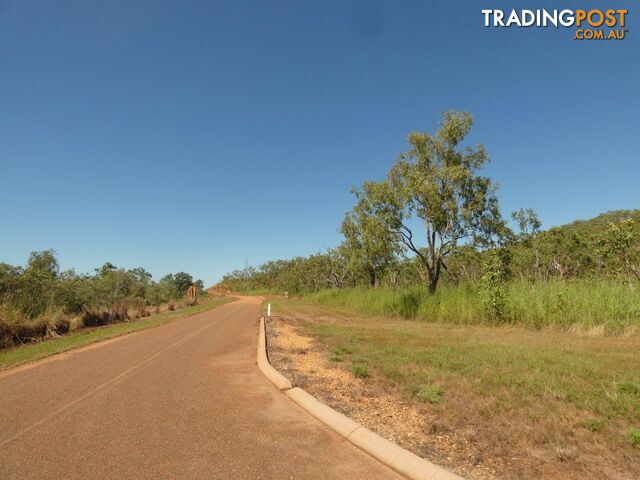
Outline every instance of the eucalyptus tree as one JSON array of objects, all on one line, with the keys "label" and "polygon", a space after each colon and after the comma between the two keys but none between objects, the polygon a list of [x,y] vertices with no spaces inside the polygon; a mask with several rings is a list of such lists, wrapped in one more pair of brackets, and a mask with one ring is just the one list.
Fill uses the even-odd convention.
[{"label": "eucalyptus tree", "polygon": [[528,239],[539,233],[542,224],[538,216],[534,210],[530,208],[527,209],[521,208],[520,209],[511,213],[511,217],[517,224],[519,228],[519,233],[518,235],[519,239]]},{"label": "eucalyptus tree", "polygon": [[329,280],[332,287],[341,288],[346,282],[348,278],[352,273],[350,269],[348,251],[343,244],[336,248],[329,249],[326,254],[328,259],[329,267]]},{"label": "eucalyptus tree", "polygon": [[351,212],[346,213],[340,229],[344,239],[341,249],[348,260],[349,268],[355,276],[360,275],[366,277],[369,284],[374,287],[378,285],[382,276],[400,250],[393,240],[393,233],[387,227],[383,219],[372,211],[371,199],[366,182],[362,190],[352,189],[358,201]]},{"label": "eucalyptus tree", "polygon": [[[431,293],[435,292],[448,256],[458,244],[465,243],[477,246],[489,246],[507,230],[500,214],[495,185],[488,177],[482,176],[479,172],[490,159],[483,145],[464,146],[463,142],[473,124],[473,118],[468,112],[444,112],[440,128],[435,134],[424,132],[413,132],[408,135],[409,151],[400,155],[383,182],[365,182],[360,194],[359,203],[364,206],[363,217],[372,218],[375,225],[384,225],[394,241],[410,250],[424,266],[427,272],[428,289]],[[419,235],[416,231],[414,223],[421,224]]]},{"label": "eucalyptus tree", "polygon": [[[522,278],[529,276],[539,279],[542,277],[541,270],[541,257],[538,238],[540,233],[541,223],[538,216],[534,210],[530,208],[527,209],[522,208],[511,213],[511,218],[518,226],[519,230],[517,234],[512,235],[513,242],[511,249],[514,254],[514,263],[519,264],[519,271]],[[534,270],[529,273],[530,267]]]}]

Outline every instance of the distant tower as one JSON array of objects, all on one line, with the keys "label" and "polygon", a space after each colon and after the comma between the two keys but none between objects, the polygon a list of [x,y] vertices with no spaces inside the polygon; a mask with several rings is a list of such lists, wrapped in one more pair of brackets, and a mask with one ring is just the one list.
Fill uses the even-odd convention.
[{"label": "distant tower", "polygon": [[245,271],[248,270],[249,265],[248,260],[246,257],[244,260],[244,269]]}]

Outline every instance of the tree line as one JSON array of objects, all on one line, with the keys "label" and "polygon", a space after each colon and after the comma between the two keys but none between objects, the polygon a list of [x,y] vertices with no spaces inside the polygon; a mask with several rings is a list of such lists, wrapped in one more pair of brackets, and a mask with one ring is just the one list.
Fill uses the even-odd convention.
[{"label": "tree line", "polygon": [[20,343],[26,338],[44,336],[47,330],[64,334],[69,328],[73,317],[80,317],[83,326],[95,326],[150,315],[150,308],[159,309],[160,304],[167,304],[171,310],[176,307],[177,300],[183,299],[188,288],[194,284],[203,295],[205,286],[201,280],[194,280],[190,274],[183,272],[166,275],[158,281],[153,281],[151,274],[142,268],[124,269],[107,262],[90,274],[79,274],[72,270],[61,271],[54,250],[47,250],[31,253],[25,266],[16,266],[0,262],[0,347]]},{"label": "tree line", "polygon": [[258,290],[287,291],[297,293],[349,286],[392,287],[424,285],[428,292],[435,293],[441,280],[455,285],[466,282],[480,285],[487,289],[489,298],[498,295],[501,283],[513,278],[534,282],[558,278],[615,277],[631,283],[640,281],[640,211],[622,211],[610,212],[594,219],[542,231],[540,219],[533,209],[521,209],[509,215],[515,228],[510,227],[500,211],[496,183],[481,172],[490,159],[483,145],[468,146],[464,141],[474,124],[471,114],[464,112],[445,112],[436,133],[413,132],[408,135],[409,148],[399,156],[382,181],[365,181],[360,188],[354,188],[355,204],[345,216],[339,229],[344,239],[338,247],[306,257],[266,262],[262,265],[232,272],[222,277],[221,286],[236,291]]}]

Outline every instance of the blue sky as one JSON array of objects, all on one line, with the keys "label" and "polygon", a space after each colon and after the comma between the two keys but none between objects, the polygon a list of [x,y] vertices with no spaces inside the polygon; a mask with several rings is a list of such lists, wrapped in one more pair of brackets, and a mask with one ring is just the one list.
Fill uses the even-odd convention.
[{"label": "blue sky", "polygon": [[[485,171],[501,185],[499,196],[504,214],[522,206],[536,209],[546,227],[593,216],[608,210],[640,207],[640,94],[640,28],[631,2],[616,2],[611,8],[629,8],[627,40],[616,42],[583,42],[572,40],[573,29],[486,29],[481,8],[511,8],[514,2],[338,1],[202,1],[47,2],[0,0],[0,261],[23,264],[31,250],[56,248],[62,267],[86,272],[108,260],[122,267],[144,266],[157,278],[168,272],[187,271],[211,284],[228,271],[272,259],[313,253],[339,243],[338,227],[344,213],[353,205],[350,187],[368,179],[381,179],[405,144],[409,130],[435,130],[440,112],[451,109],[471,111],[477,119],[470,141],[484,143],[493,161]],[[519,8],[605,8],[603,2],[529,2]]]}]

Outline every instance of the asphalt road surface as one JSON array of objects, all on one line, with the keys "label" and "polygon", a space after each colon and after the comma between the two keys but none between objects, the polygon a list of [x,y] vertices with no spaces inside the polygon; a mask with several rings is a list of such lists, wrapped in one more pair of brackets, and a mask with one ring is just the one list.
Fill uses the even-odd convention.
[{"label": "asphalt road surface", "polygon": [[395,473],[349,443],[302,410],[268,382],[257,369],[255,362],[258,328],[259,302],[254,299],[246,298],[188,318],[49,358],[45,360],[0,373],[0,479],[201,479],[287,478],[302,479],[373,479],[400,478]]}]

